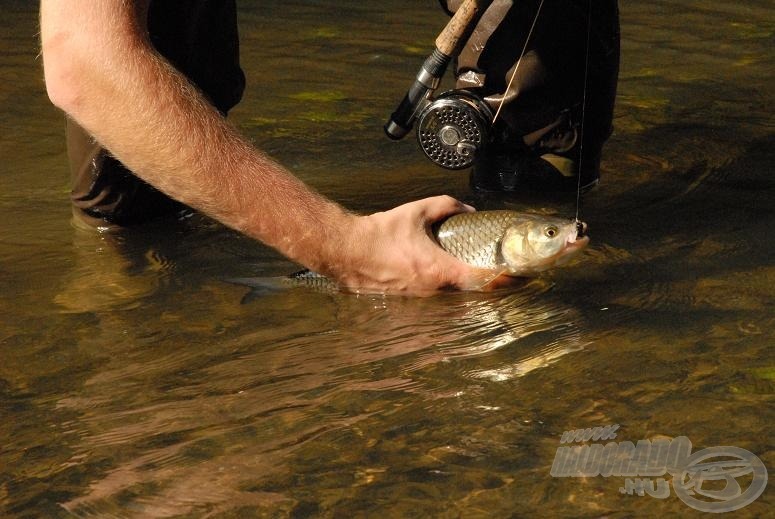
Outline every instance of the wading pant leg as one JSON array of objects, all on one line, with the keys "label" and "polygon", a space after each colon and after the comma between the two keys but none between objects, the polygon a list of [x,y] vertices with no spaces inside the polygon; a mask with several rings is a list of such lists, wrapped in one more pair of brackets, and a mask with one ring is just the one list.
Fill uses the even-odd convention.
[{"label": "wading pant leg", "polygon": [[74,216],[77,222],[93,226],[128,226],[138,224],[158,217],[177,213],[185,209],[184,205],[170,198],[143,181],[132,173],[110,154],[74,121],[68,118],[66,122],[67,147],[71,173],[71,198]]},{"label": "wading pant leg", "polygon": [[[149,8],[148,27],[151,43],[158,52],[200,89],[203,94],[224,116],[241,98],[245,84],[245,78],[239,64],[239,43],[235,0],[152,0]],[[71,198],[76,221],[99,226],[128,226],[146,222],[158,217],[176,214],[185,209],[184,205],[171,199],[136,176],[110,154],[74,121],[67,120],[67,143],[72,182]]]}]

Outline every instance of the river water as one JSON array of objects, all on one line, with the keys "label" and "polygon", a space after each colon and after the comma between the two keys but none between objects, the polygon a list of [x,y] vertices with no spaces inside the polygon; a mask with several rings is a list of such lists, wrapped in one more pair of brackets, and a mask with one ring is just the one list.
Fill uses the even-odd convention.
[{"label": "river water", "polygon": [[[725,445],[745,449],[772,471],[775,467],[773,444],[775,253],[774,13],[770,0],[622,2],[622,63],[613,135],[605,150],[601,187],[584,198],[580,216],[589,223],[592,243],[578,263],[503,293],[448,293],[422,299],[334,294],[302,288],[255,293],[228,278],[278,276],[297,268],[272,251],[199,216],[181,222],[106,237],[75,229],[70,222],[62,117],[46,99],[40,66],[35,3],[1,0],[0,37],[0,324],[0,516],[9,517],[690,517],[702,515],[673,489],[663,499],[628,491],[625,476],[553,477],[552,466],[564,431],[618,425],[615,442],[688,437],[696,451]],[[446,19],[434,1],[286,1],[240,2],[243,65],[249,80],[245,99],[230,117],[251,139],[325,194],[358,211],[377,211],[420,197],[446,192],[481,207],[529,208],[573,216],[575,202],[473,196],[464,174],[439,170],[424,158],[412,138],[395,144],[383,136],[381,126],[402,96]],[[734,516],[763,517],[772,512],[772,484]],[[744,491],[763,482],[749,475],[738,477]],[[705,485],[723,491],[724,480]]]}]

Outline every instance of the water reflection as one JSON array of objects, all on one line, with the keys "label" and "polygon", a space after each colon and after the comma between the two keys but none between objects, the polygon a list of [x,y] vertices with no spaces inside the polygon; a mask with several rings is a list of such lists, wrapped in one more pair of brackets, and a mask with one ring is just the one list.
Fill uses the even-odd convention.
[{"label": "water reflection", "polygon": [[[733,444],[757,454],[769,468],[775,464],[767,439],[772,424],[773,358],[773,163],[771,68],[772,12],[768,1],[622,3],[624,52],[614,135],[606,149],[601,188],[584,198],[581,215],[590,225],[593,243],[576,265],[510,291],[487,294],[447,294],[420,300],[320,293],[302,289],[279,290],[240,304],[248,289],[225,281],[231,278],[280,275],[296,268],[274,253],[200,217],[117,235],[84,234],[70,227],[61,119],[48,105],[34,60],[35,4],[3,0],[0,63],[4,76],[0,98],[14,105],[0,113],[5,138],[0,140],[0,282],[3,286],[0,376],[0,514],[8,517],[334,516],[461,516],[684,516],[691,511],[674,496],[660,500],[621,495],[613,478],[551,478],[549,470],[563,430],[620,423],[623,440],[688,435],[698,448]],[[251,84],[233,119],[246,133],[323,192],[361,211],[378,210],[413,198],[447,192],[485,207],[533,208],[572,216],[575,201],[472,196],[465,177],[430,167],[413,142],[386,143],[380,127],[413,76],[442,19],[436,6],[402,2],[361,3],[347,0],[333,10],[328,2],[266,2],[242,5],[245,64]],[[773,503],[767,491],[738,515],[763,518]]]},{"label": "water reflection", "polygon": [[[79,515],[110,513],[119,501],[143,514],[162,515],[168,510],[184,513],[211,507],[229,509],[237,505],[267,505],[266,495],[239,491],[244,485],[259,485],[289,470],[284,461],[312,442],[353,427],[417,398],[428,402],[461,397],[477,379],[505,380],[547,365],[580,348],[577,334],[566,332],[573,324],[573,311],[551,297],[547,283],[535,281],[516,293],[446,296],[435,305],[419,299],[318,294],[294,289],[230,308],[240,298],[222,299],[217,312],[221,317],[230,312],[242,324],[222,331],[216,344],[180,344],[180,334],[202,333],[190,321],[174,323],[183,328],[172,334],[154,326],[138,329],[136,322],[114,312],[99,317],[102,330],[122,330],[122,340],[111,344],[106,336],[92,338],[107,360],[97,372],[84,381],[78,396],[59,399],[56,407],[78,415],[62,433],[73,439],[70,464],[102,457],[110,459],[110,470],[92,481],[88,493],[65,503],[67,509]],[[496,355],[488,364],[499,366],[497,375],[481,368],[459,370],[459,361]],[[276,491],[271,499],[286,501],[292,498]],[[438,370],[447,373],[442,377],[427,375]],[[503,368],[505,358],[515,363],[507,369]],[[227,291],[235,296],[238,286]],[[255,316],[259,322],[246,325]]]}]

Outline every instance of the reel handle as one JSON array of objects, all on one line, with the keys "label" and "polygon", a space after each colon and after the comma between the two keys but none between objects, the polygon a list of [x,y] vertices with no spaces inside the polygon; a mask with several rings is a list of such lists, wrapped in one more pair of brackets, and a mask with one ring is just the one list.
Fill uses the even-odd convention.
[{"label": "reel handle", "polygon": [[481,13],[485,0],[465,0],[436,39],[434,51],[425,61],[419,71],[414,82],[398,107],[383,128],[389,138],[396,140],[403,138],[411,129],[422,102],[429,97],[438,86],[450,61],[461,52],[464,39]]}]

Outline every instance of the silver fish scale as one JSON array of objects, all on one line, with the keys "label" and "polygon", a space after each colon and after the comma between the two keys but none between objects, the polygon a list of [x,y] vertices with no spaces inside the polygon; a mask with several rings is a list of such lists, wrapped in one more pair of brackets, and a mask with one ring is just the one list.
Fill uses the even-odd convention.
[{"label": "silver fish scale", "polygon": [[507,229],[519,219],[514,211],[501,210],[503,211],[488,211],[457,214],[443,221],[434,232],[438,242],[447,251],[459,259],[473,265],[484,268],[494,268],[504,263],[500,250],[501,241]]}]

